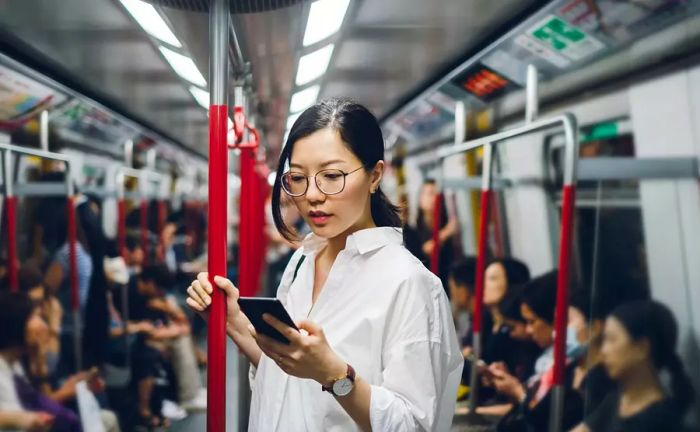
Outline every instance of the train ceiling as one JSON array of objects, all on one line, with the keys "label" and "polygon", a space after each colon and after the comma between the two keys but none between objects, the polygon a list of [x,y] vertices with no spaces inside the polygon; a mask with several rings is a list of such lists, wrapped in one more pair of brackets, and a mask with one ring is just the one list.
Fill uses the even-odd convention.
[{"label": "train ceiling", "polygon": [[[606,0],[557,0],[550,2],[534,0],[442,0],[434,3],[421,0],[351,0],[340,32],[306,48],[302,42],[311,2],[282,0],[261,5],[291,6],[253,14],[233,14],[233,22],[245,58],[251,63],[256,119],[270,153],[276,154],[290,123],[290,101],[294,93],[318,85],[318,97],[350,96],[369,107],[382,121],[388,137],[402,139],[413,147],[430,143],[447,132],[452,122],[454,102],[463,99],[471,109],[479,109],[521,92],[526,64],[536,64],[545,83],[577,74],[644,37],[696,14],[699,2],[679,0],[641,0],[633,2]],[[175,39],[165,44],[143,31],[126,6],[138,0],[34,0],[30,8],[25,0],[4,0],[0,2],[0,30],[24,42],[50,64],[57,65],[111,109],[104,110],[58,92],[52,100],[52,124],[60,133],[87,136],[90,142],[119,154],[124,139],[133,136],[147,144],[166,140],[206,156],[208,139],[205,89],[208,81],[208,19],[206,14],[160,6],[156,8]],[[297,87],[295,77],[300,57],[332,43],[328,72],[310,82]],[[181,60],[178,53],[193,60],[188,79],[170,65]],[[22,116],[4,107],[0,88],[0,121]],[[623,65],[612,65],[620,71],[635,65],[634,59],[618,56]],[[147,0],[155,4],[167,4],[170,0]],[[116,112],[136,121],[126,123]]]}]

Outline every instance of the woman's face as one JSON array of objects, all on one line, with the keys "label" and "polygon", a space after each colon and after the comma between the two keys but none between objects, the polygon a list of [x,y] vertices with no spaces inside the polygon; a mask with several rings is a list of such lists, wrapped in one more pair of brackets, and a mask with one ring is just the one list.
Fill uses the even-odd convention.
[{"label": "woman's face", "polygon": [[638,341],[634,341],[629,334],[624,326],[615,317],[611,317],[606,320],[603,336],[603,341],[601,351],[604,365],[610,377],[616,380],[627,375],[632,371],[637,370],[639,366],[649,361],[649,345],[648,340],[644,339]]},{"label": "woman's face", "polygon": [[50,335],[47,324],[41,316],[39,308],[35,308],[28,320],[26,326],[26,333],[25,337],[28,345],[34,347],[47,343]]},{"label": "woman's face", "polygon": [[456,282],[453,277],[450,276],[448,279],[448,283],[450,292],[450,297],[452,301],[456,307],[462,310],[469,310],[471,301],[469,288]]},{"label": "woman's face", "polygon": [[428,212],[432,212],[434,208],[437,191],[436,185],[431,183],[427,183],[422,186],[419,200],[420,210]]},{"label": "woman's face", "polygon": [[523,303],[521,306],[521,313],[526,323],[526,331],[534,342],[541,348],[545,348],[551,346],[553,343],[553,327],[537,315],[535,313],[527,304]]},{"label": "woman's face", "polygon": [[[330,128],[325,128],[295,142],[290,159],[290,171],[301,173],[309,177],[309,185],[305,195],[293,198],[298,211],[316,235],[328,239],[357,230],[374,226],[370,206],[370,191],[378,187],[385,164],[380,160],[370,173],[362,168],[363,164],[350,150],[342,140],[338,132]],[[355,172],[345,176],[345,186],[341,193],[331,195],[327,195],[320,191],[313,177],[317,172],[327,169],[338,169],[345,173]]]},{"label": "woman's face", "polygon": [[484,304],[487,306],[496,306],[502,301],[506,294],[507,290],[507,279],[504,267],[499,263],[493,263],[487,267],[485,272],[484,293]]}]

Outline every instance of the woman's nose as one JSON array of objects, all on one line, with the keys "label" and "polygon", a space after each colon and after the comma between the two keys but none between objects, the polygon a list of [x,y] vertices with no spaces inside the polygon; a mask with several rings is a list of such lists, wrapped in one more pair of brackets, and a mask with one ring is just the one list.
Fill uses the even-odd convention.
[{"label": "woman's nose", "polygon": [[315,179],[311,178],[309,184],[306,194],[306,199],[312,202],[323,201],[326,196],[318,187],[316,183]]}]

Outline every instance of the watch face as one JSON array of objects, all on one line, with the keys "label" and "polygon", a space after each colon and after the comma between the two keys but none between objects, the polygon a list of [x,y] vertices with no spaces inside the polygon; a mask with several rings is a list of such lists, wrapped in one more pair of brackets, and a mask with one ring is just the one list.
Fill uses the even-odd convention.
[{"label": "watch face", "polygon": [[351,392],[354,386],[353,381],[348,378],[344,378],[337,381],[333,384],[333,393],[338,396],[345,396]]}]

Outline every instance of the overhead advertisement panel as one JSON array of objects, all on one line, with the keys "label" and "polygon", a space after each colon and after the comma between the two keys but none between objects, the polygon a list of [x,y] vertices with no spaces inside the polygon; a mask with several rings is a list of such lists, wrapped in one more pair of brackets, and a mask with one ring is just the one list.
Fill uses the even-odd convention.
[{"label": "overhead advertisement panel", "polygon": [[0,120],[4,121],[15,120],[24,116],[38,108],[45,107],[59,103],[65,100],[66,96],[45,85],[39,83],[18,73],[11,69],[4,66],[0,65]]},{"label": "overhead advertisement panel", "polygon": [[[527,65],[536,65],[541,82],[546,82],[573,71],[577,71],[604,58],[611,56],[638,40],[696,16],[700,11],[700,0],[644,0],[630,1],[608,0],[555,0],[512,30],[496,43],[484,48],[479,54],[467,60],[458,68],[442,79],[436,87],[439,93],[465,102],[468,110],[480,110],[512,91],[516,91],[525,85]],[[395,124],[423,131],[426,123],[435,125],[436,112],[416,110],[417,106],[431,100],[434,90],[428,90],[388,121]],[[422,120],[417,114],[426,114]]]},{"label": "overhead advertisement panel", "polygon": [[478,63],[457,76],[453,82],[460,87],[479,99],[485,102],[489,102],[497,98],[511,89],[519,87],[519,86],[499,73],[481,63]]}]

